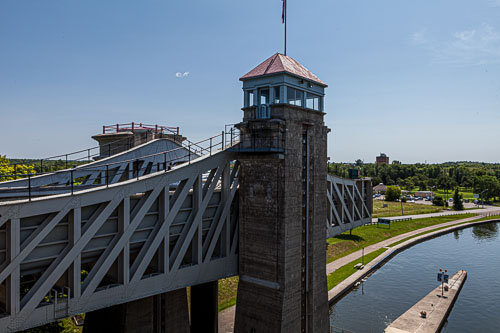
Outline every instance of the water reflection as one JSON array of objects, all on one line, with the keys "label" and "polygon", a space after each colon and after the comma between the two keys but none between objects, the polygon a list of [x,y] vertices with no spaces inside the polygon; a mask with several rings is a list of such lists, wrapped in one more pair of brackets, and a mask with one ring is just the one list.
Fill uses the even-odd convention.
[{"label": "water reflection", "polygon": [[459,239],[462,232],[462,230],[456,230],[454,231],[453,232],[454,237],[457,241]]},{"label": "water reflection", "polygon": [[487,240],[494,239],[497,237],[498,231],[498,224],[496,223],[488,223],[490,224],[485,224],[472,227],[472,233],[474,238],[480,240]]}]

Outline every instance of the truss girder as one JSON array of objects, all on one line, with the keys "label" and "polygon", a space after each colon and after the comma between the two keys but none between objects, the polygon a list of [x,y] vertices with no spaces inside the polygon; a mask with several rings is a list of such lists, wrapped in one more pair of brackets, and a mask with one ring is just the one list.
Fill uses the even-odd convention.
[{"label": "truss girder", "polygon": [[[238,211],[237,193],[239,165],[232,152],[222,151],[171,169],[146,175],[137,180],[128,180],[105,187],[68,194],[11,202],[0,203],[0,310],[5,314],[0,319],[0,332],[16,331],[36,326],[65,317],[189,286],[237,275]],[[27,283],[23,276],[34,277]]]},{"label": "truss girder", "polygon": [[327,175],[327,219],[326,223],[327,231],[327,239],[341,233],[371,222],[372,218],[372,192],[371,181],[365,179],[357,180],[345,179]]},{"label": "truss girder", "polygon": [[[130,179],[159,171],[177,164],[186,162],[190,159],[194,159],[199,156],[180,144],[169,139],[156,139],[128,150],[103,159],[73,168],[37,176],[8,181],[0,183],[0,198],[25,197],[29,195],[36,196],[45,196],[71,192],[72,190],[70,185],[72,178],[75,183],[72,191],[78,191]],[[157,154],[165,151],[165,154]]]}]

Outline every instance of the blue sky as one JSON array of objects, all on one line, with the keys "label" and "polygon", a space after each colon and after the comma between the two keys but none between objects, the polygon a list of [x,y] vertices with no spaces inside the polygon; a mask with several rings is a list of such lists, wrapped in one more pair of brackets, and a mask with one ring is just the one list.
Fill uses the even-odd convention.
[{"label": "blue sky", "polygon": [[[181,127],[182,133],[194,141],[220,132],[225,124],[238,122],[241,118],[242,95],[239,77],[283,47],[283,31],[280,0],[226,0],[198,1],[144,0],[140,1],[52,0],[1,0],[0,5],[0,154],[10,157],[43,157],[96,145],[90,136],[99,132],[103,125],[133,121]],[[381,151],[404,163],[467,160],[500,162],[500,0],[334,0],[288,0],[288,54],[300,62],[328,84],[325,101],[326,123],[332,130],[328,140],[330,160],[351,162],[358,158],[371,163]]]}]

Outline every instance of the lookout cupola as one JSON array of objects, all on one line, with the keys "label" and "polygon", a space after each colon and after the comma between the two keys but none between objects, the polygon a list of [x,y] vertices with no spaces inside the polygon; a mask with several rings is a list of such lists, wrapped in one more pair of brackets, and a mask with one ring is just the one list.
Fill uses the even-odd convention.
[{"label": "lookout cupola", "polygon": [[273,118],[271,111],[271,105],[280,104],[287,104],[318,111],[323,111],[323,104],[324,90],[327,86],[325,83],[294,59],[288,56],[276,52],[275,54],[263,62],[239,79],[243,81],[244,99],[244,109],[248,108],[256,110],[249,116],[254,119],[262,119]]}]

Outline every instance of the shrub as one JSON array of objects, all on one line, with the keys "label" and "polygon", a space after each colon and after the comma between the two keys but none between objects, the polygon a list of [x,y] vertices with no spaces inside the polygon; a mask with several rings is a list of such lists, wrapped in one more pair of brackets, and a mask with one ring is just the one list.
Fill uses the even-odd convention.
[{"label": "shrub", "polygon": [[386,201],[396,201],[400,198],[401,194],[401,191],[399,187],[392,186],[388,186],[386,191],[385,198]]},{"label": "shrub", "polygon": [[442,196],[435,196],[432,201],[433,205],[438,206],[445,206],[445,202]]}]

